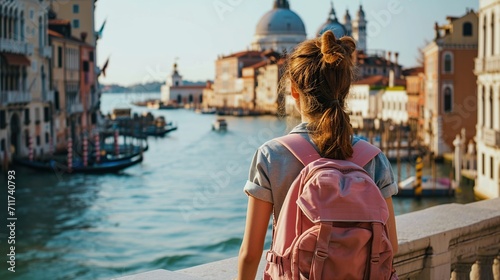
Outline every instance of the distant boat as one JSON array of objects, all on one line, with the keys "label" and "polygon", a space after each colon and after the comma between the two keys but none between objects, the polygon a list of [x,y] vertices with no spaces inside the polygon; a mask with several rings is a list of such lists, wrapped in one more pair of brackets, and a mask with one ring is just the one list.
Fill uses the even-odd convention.
[{"label": "distant boat", "polygon": [[[455,187],[451,180],[447,178],[443,178],[433,179],[429,176],[422,176],[422,197],[430,197],[455,196]],[[397,197],[416,197],[414,188],[416,177],[412,176],[398,183],[398,188],[399,186]]]},{"label": "distant boat", "polygon": [[217,118],[212,125],[212,130],[220,131],[224,131],[227,130],[227,123],[225,119],[223,118]]},{"label": "distant boat", "polygon": [[195,110],[196,113],[203,114],[214,114],[218,111],[217,110],[216,108],[202,108],[204,109],[199,109]]},{"label": "distant boat", "polygon": [[129,167],[137,164],[143,161],[143,157],[142,153],[116,160],[104,160],[101,162],[97,162],[89,163],[86,167],[81,160],[75,160],[71,169],[66,164],[55,160],[41,161],[31,161],[27,159],[14,158],[14,164],[18,164],[38,171],[53,172],[76,173],[101,174],[106,173],[115,173]]}]

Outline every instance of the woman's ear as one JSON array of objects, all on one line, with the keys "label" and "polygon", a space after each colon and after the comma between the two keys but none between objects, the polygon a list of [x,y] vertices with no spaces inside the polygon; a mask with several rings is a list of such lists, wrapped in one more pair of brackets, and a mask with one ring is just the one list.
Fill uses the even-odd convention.
[{"label": "woman's ear", "polygon": [[291,95],[295,100],[299,100],[299,94],[295,87],[292,84],[291,87]]}]

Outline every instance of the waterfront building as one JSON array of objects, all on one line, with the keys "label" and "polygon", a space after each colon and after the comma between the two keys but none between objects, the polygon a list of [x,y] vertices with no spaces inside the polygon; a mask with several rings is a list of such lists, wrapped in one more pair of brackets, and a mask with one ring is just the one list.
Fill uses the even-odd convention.
[{"label": "waterfront building", "polygon": [[185,85],[183,80],[183,76],[179,72],[177,63],[174,63],[172,73],[168,76],[165,84],[161,88],[161,101],[165,104],[174,104],[178,105],[196,107],[196,108],[200,107],[203,101],[203,90],[208,86],[204,85]]},{"label": "waterfront building", "polygon": [[403,70],[403,75],[406,81],[406,90],[408,98],[408,104],[407,108],[408,114],[408,124],[411,130],[414,134],[415,139],[418,141],[423,138],[423,130],[424,124],[423,117],[423,113],[425,102],[424,85],[425,87],[424,74],[424,67],[416,67],[412,68]]},{"label": "waterfront building", "polygon": [[307,36],[306,33],[305,26],[301,18],[295,12],[290,9],[290,5],[288,0],[275,0],[274,2],[273,9],[262,16],[257,25],[252,44],[252,50],[258,51],[273,50],[280,52],[290,52],[299,43],[305,40]]},{"label": "waterfront building", "polygon": [[394,71],[395,77],[399,78],[402,74],[402,66],[398,63],[399,53],[397,52],[394,53],[394,59],[391,51],[377,50],[371,50],[367,51],[359,50],[355,54],[355,58],[358,69],[357,75],[361,79],[373,76],[383,76],[389,78],[391,70]]},{"label": "waterfront building", "polygon": [[254,83],[250,88],[245,89],[245,80],[249,80],[249,70],[245,71],[246,78],[243,77],[243,69],[262,62],[268,58],[265,55],[266,51],[260,51],[249,50],[235,53],[225,56],[220,56],[215,63],[215,78],[213,86],[213,96],[205,103],[206,107],[238,108],[251,109],[256,105],[254,90],[256,86]]},{"label": "waterfront building", "polygon": [[[70,41],[74,43],[78,42],[78,48],[74,47],[69,47],[66,51],[63,47],[54,49],[54,56],[61,57],[64,71],[76,72],[64,87],[66,103],[64,105],[69,118],[66,122],[67,128],[71,132],[65,136],[72,136],[74,143],[81,136],[83,132],[91,134],[96,127],[100,115],[100,87],[98,81],[101,71],[96,65],[97,57],[96,49],[98,41],[102,35],[104,24],[99,31],[96,31],[94,19],[96,0],[83,0],[61,1],[50,0],[50,8],[52,21],[55,31]],[[58,84],[58,88],[55,88],[59,95],[59,99],[61,99],[63,85]],[[64,30],[57,27],[58,19],[62,24]],[[63,130],[65,125],[60,123],[59,131]],[[62,117],[60,116],[53,116],[57,119]],[[78,83],[76,88],[74,82]]]},{"label": "waterfront building", "polygon": [[492,198],[500,196],[500,87],[500,0],[480,0],[479,13],[479,43],[478,56],[475,61],[475,73],[477,76],[477,90],[478,94],[477,101],[477,131],[476,135],[477,147],[477,176],[474,189],[476,194],[481,197]]},{"label": "waterfront building", "polygon": [[365,123],[373,123],[375,120],[382,121],[406,122],[407,118],[402,110],[406,110],[406,103],[405,80],[392,76],[389,78],[382,75],[371,76],[357,81],[352,86],[347,101],[347,105],[350,115],[351,122],[354,128],[362,128]]},{"label": "waterfront building", "polygon": [[1,1],[0,6],[0,21],[2,25],[0,31],[0,146],[2,162],[9,160],[14,156],[26,156],[30,154],[37,157],[49,151],[52,132],[50,105],[53,101],[54,95],[50,87],[50,78],[49,61],[52,55],[52,50],[49,45],[48,34],[48,12],[49,2],[45,0],[38,1],[18,0],[9,2]]},{"label": "waterfront building", "polygon": [[474,66],[474,59],[477,55],[478,45],[478,15],[472,10],[467,10],[466,14],[460,17],[447,17],[447,23],[443,25],[435,25],[435,39],[423,49],[425,72],[424,142],[431,152],[439,158],[454,150],[453,141],[456,135],[461,133],[462,128],[466,130],[466,139],[462,140],[467,142],[476,135],[477,110],[476,105],[476,78],[473,72]]}]

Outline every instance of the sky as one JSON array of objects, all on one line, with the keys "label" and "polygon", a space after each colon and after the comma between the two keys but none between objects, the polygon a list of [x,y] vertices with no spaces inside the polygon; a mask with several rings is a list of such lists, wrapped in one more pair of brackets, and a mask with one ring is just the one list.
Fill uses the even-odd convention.
[{"label": "sky", "polygon": [[[214,80],[215,62],[218,56],[245,50],[250,46],[257,24],[262,16],[272,8],[275,0],[100,0],[96,2],[95,25],[98,30],[106,19],[104,34],[97,45],[97,62],[101,67],[109,57],[109,62],[105,77],[99,78],[102,84],[119,84],[124,86],[155,81],[164,81],[171,72],[174,61],[178,62],[180,72],[185,80],[194,81]],[[399,62],[405,67],[417,66],[418,49],[434,38],[434,23],[445,24],[447,16],[461,16],[465,14],[468,7],[478,11],[479,0],[333,0],[338,18],[342,20],[347,8],[353,19],[362,3],[368,23],[368,33],[367,46],[368,50],[382,50],[400,53]],[[305,25],[308,39],[314,37],[318,28],[327,20],[331,4],[331,0],[289,0],[291,9],[300,16]]]}]

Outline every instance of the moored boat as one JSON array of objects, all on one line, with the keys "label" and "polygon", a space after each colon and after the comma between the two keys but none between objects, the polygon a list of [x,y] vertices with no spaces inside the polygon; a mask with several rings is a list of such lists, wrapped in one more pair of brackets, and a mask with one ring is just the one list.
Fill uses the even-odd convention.
[{"label": "moored boat", "polygon": [[[446,178],[442,178],[434,179],[429,176],[423,176],[421,185],[422,191],[420,196],[425,197],[455,196],[455,186],[450,179]],[[411,175],[410,177],[398,183],[398,197],[416,197],[415,192],[415,185],[416,177]]]}]

